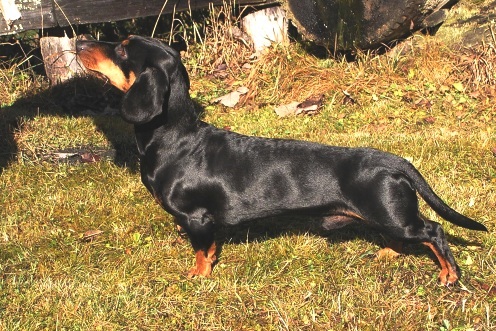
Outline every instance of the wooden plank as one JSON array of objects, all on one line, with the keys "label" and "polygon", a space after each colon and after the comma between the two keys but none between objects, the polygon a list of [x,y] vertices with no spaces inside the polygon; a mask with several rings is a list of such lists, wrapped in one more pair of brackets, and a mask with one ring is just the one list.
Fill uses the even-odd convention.
[{"label": "wooden plank", "polygon": [[21,19],[14,21],[10,27],[0,15],[0,35],[5,35],[32,29],[46,28],[53,27],[57,25],[55,18],[52,12],[53,4],[52,0],[16,0],[15,3],[22,15]]},{"label": "wooden plank", "polygon": [[[170,13],[174,11],[182,11],[191,9],[208,8],[209,4],[220,5],[224,4],[222,0],[102,0],[59,0],[55,1],[51,0],[15,0],[23,17],[14,23],[10,28],[3,19],[0,19],[0,35],[10,34],[26,30],[33,29],[46,28],[58,26],[67,26],[70,24],[81,24],[107,22],[133,18],[158,15],[164,3],[166,3],[163,13]],[[278,2],[278,0],[238,0],[233,2],[237,5],[264,5]]]}]

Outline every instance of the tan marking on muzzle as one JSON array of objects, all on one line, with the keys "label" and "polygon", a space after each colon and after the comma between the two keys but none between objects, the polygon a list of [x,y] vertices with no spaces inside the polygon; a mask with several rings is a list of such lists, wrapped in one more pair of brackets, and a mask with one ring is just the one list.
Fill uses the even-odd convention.
[{"label": "tan marking on muzzle", "polygon": [[103,54],[97,50],[93,50],[91,51],[83,51],[79,53],[79,57],[87,69],[98,72],[108,78],[111,84],[122,91],[127,92],[134,83],[136,79],[135,73],[130,72],[128,78],[121,69],[116,64]]}]

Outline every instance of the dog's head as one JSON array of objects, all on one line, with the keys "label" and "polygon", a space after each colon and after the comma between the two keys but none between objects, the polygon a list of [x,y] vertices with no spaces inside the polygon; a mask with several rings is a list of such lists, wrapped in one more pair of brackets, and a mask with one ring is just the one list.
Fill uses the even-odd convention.
[{"label": "dog's head", "polygon": [[189,78],[178,53],[158,40],[136,36],[132,36],[119,43],[102,42],[91,40],[77,40],[76,47],[78,57],[87,69],[94,71],[108,78],[111,84],[125,93],[121,113],[124,119],[134,124],[145,124],[164,112],[168,111],[170,107],[184,107],[185,102],[189,100]]}]

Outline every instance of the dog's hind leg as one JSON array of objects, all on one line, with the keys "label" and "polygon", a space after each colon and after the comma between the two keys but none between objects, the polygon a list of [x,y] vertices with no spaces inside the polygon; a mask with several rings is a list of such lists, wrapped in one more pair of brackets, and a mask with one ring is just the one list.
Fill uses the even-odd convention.
[{"label": "dog's hind leg", "polygon": [[[441,269],[439,276],[439,279],[442,284],[447,286],[455,284],[461,274],[449,247],[443,230],[440,224],[420,217],[418,214],[406,222],[399,221],[405,225],[403,227],[391,228],[386,229],[386,233],[392,237],[396,242],[404,242],[421,243],[427,246],[433,251],[439,262]],[[398,223],[396,219],[396,224]]]},{"label": "dog's hind leg", "polygon": [[460,272],[449,247],[443,230],[440,224],[426,219],[420,213],[418,209],[418,201],[416,193],[408,180],[401,176],[384,177],[382,181],[376,181],[374,187],[370,189],[371,196],[378,197],[378,201],[369,201],[367,207],[364,211],[366,218],[377,225],[379,229],[396,241],[401,242],[421,243],[431,248],[438,260],[441,267],[441,271],[439,275],[439,279],[442,284],[447,286],[455,283],[460,276]]},{"label": "dog's hind leg", "polygon": [[449,247],[442,228],[441,225],[435,222],[425,219],[426,227],[429,236],[429,240],[421,242],[430,248],[436,256],[442,269],[439,275],[439,279],[443,285],[448,286],[455,283],[460,276],[460,270],[456,263]]},{"label": "dog's hind leg", "polygon": [[213,243],[206,249],[200,249],[196,250],[195,256],[196,260],[196,265],[188,271],[188,278],[192,278],[196,276],[201,276],[206,277],[210,276],[212,271],[213,265],[216,260],[216,250],[217,248],[215,242],[211,242]]}]

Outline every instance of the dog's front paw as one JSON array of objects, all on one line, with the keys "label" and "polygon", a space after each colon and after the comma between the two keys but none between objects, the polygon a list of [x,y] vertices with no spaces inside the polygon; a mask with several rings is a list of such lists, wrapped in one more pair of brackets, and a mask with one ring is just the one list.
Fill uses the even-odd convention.
[{"label": "dog's front paw", "polygon": [[201,249],[196,252],[196,265],[188,271],[188,278],[192,278],[196,276],[209,277],[211,274],[213,266],[217,258],[215,254],[215,245],[212,245],[212,250],[208,252],[206,257],[205,254]]},{"label": "dog's front paw", "polygon": [[212,269],[212,265],[210,264],[205,264],[199,267],[198,265],[190,269],[188,273],[187,277],[191,279],[192,278],[199,276],[200,277],[208,277],[211,275]]}]

